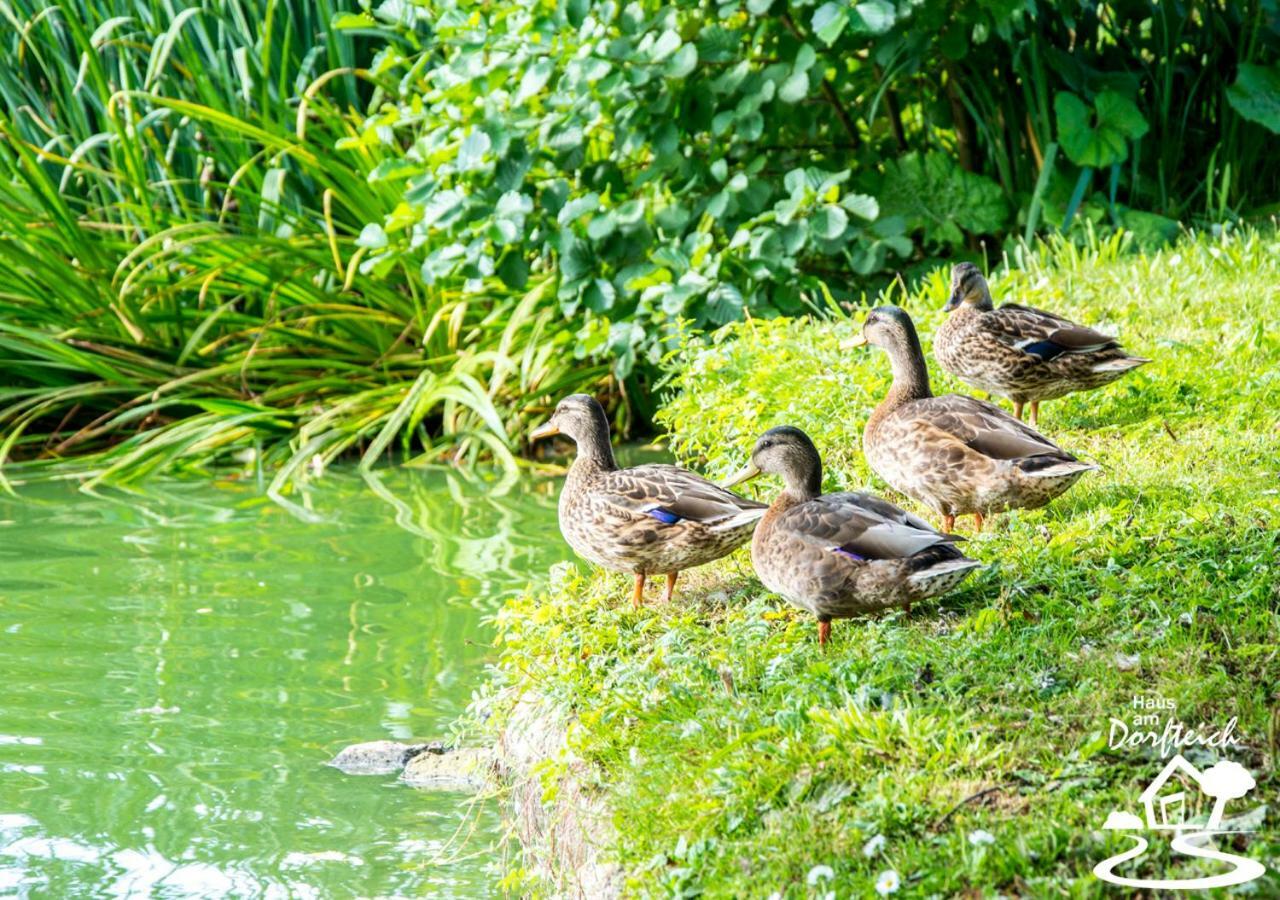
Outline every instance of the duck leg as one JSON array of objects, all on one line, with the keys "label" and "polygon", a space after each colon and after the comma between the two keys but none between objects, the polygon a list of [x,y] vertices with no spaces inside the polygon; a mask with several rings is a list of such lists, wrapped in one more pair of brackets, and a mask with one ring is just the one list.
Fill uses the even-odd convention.
[{"label": "duck leg", "polygon": [[1038,427],[1038,418],[1039,402],[1037,399],[1036,401],[1031,401],[1030,406],[1030,424],[1034,427]]},{"label": "duck leg", "polygon": [[829,619],[820,619],[818,625],[818,634],[820,647],[824,649],[829,640],[831,629],[831,623]]},{"label": "duck leg", "polygon": [[947,514],[943,516],[943,524],[942,531],[949,534],[954,532],[955,520],[955,516],[951,514]]},{"label": "duck leg", "polygon": [[641,573],[635,573],[635,580],[632,601],[633,609],[637,609],[642,605],[643,599],[643,593],[646,580],[645,574]]},{"label": "duck leg", "polygon": [[1023,417],[1023,403],[1019,401],[1013,401],[1013,413],[1014,417],[1021,421]]},{"label": "duck leg", "polygon": [[984,518],[983,514],[979,512],[974,512],[975,529],[975,533],[982,532],[984,525]]},{"label": "duck leg", "polygon": [[669,603],[673,600],[674,590],[679,572],[669,572],[666,576],[666,587],[663,599],[665,603]]}]

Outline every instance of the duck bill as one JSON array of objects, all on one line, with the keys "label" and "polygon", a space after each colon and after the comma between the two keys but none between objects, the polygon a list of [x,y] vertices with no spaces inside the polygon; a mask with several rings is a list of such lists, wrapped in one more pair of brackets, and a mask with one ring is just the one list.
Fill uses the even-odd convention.
[{"label": "duck bill", "polygon": [[943,312],[951,312],[958,308],[963,302],[957,291],[950,294],[950,295],[946,303],[943,308]]},{"label": "duck bill", "polygon": [[750,480],[761,474],[761,470],[753,463],[743,468],[727,479],[721,482],[721,486],[725,488],[731,488]]},{"label": "duck bill", "polygon": [[867,337],[863,334],[859,334],[843,342],[839,346],[839,350],[848,350],[867,345]]},{"label": "duck bill", "polygon": [[530,442],[532,442],[561,434],[560,429],[549,421],[531,431],[529,435]]}]

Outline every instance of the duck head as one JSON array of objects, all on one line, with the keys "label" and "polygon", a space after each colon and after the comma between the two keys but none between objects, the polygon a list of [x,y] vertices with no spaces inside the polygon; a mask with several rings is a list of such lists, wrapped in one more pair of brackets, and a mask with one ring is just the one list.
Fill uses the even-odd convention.
[{"label": "duck head", "polygon": [[963,306],[967,306],[980,310],[989,310],[994,308],[987,281],[973,263],[963,262],[953,266],[949,298],[944,307],[944,311],[951,312]]},{"label": "duck head", "polygon": [[562,435],[572,440],[578,447],[580,455],[596,457],[612,462],[609,424],[604,409],[596,399],[586,394],[573,394],[562,399],[547,422],[530,432],[529,439],[534,441],[558,435]]},{"label": "duck head", "polygon": [[780,426],[768,430],[757,439],[748,465],[723,483],[724,487],[729,488],[763,474],[775,474],[782,478],[788,492],[806,499],[819,496],[821,492],[822,464],[818,451],[805,432],[792,426]]}]

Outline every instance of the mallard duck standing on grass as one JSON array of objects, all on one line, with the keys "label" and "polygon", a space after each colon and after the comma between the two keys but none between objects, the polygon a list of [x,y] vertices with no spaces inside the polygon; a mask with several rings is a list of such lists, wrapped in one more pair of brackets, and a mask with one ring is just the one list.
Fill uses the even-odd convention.
[{"label": "mallard duck standing on grass", "polygon": [[1039,402],[1108,384],[1151,360],[1126,354],[1116,339],[1048,312],[1009,303],[995,309],[987,282],[975,265],[965,262],[953,267],[950,296],[944,308],[950,314],[933,339],[934,352],[942,368],[975,388],[1011,399],[1015,417],[1021,420],[1024,404],[1029,403],[1031,424],[1038,424]]},{"label": "mallard duck standing on grass", "polygon": [[605,568],[634,574],[633,606],[640,606],[647,576],[666,574],[665,600],[671,601],[679,572],[724,557],[749,539],[766,506],[739,496],[685,469],[670,465],[652,464],[624,469],[618,466],[611,447],[608,421],[602,406],[589,395],[575,394],[562,399],[548,422],[531,432],[531,440],[562,434],[576,442],[577,452],[559,499],[559,525],[566,540],[578,555]]},{"label": "mallard duck standing on grass", "polygon": [[888,352],[894,381],[885,399],[876,407],[864,429],[864,452],[870,465],[888,484],[935,510],[943,519],[943,531],[952,531],[956,515],[973,514],[979,531],[985,515],[1014,508],[1039,508],[1064,492],[1085,472],[1098,467],[1076,459],[1030,427],[990,403],[962,395],[933,396],[926,365],[913,322],[905,311],[892,305],[872,309],[864,323],[862,334],[843,347],[869,343]]},{"label": "mallard duck standing on grass", "polygon": [[949,591],[982,564],[966,557],[954,546],[957,536],[939,533],[919,518],[872,494],[850,492],[821,495],[822,459],[808,436],[796,427],[782,426],[766,431],[755,443],[750,464],[724,484],[729,487],[764,473],[780,475],[785,486],[756,529],[751,547],[755,571],[766,587],[818,617],[820,645],[827,644],[832,618],[845,618],[911,603]]}]

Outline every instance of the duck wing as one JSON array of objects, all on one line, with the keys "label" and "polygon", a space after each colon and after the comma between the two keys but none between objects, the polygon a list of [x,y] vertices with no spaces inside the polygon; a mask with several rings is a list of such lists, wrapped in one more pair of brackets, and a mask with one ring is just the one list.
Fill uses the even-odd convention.
[{"label": "duck wing", "polygon": [[1041,456],[1070,457],[1064,451],[1033,428],[1016,419],[993,404],[967,396],[954,394],[914,401],[909,407],[912,415],[990,458],[1010,460]]},{"label": "duck wing", "polygon": [[1007,304],[983,314],[980,326],[998,340],[1044,362],[1066,353],[1088,353],[1120,347],[1118,341],[1112,337],[1049,312],[1015,304]]},{"label": "duck wing", "polygon": [[853,562],[909,558],[934,545],[954,543],[959,537],[939,532],[920,519],[885,500],[863,492],[850,492],[825,495],[789,508],[774,522],[773,529],[783,532],[792,539],[816,546]]},{"label": "duck wing", "polygon": [[665,524],[674,524],[680,521],[691,521],[714,527],[734,527],[760,518],[768,507],[764,504],[742,497],[687,470],[672,465],[653,464],[607,472],[594,488],[597,496],[611,505],[636,515],[647,515]]}]

